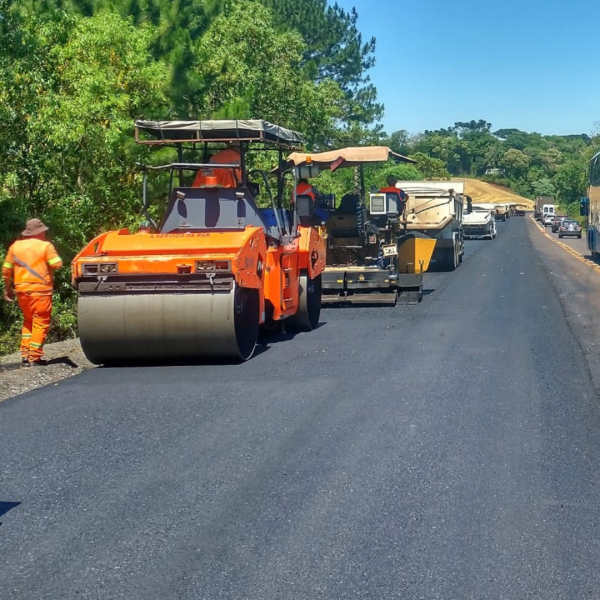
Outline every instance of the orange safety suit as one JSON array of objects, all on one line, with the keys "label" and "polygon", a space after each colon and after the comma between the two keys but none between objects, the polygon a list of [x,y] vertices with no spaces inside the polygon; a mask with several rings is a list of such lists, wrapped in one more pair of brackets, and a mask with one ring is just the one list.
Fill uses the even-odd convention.
[{"label": "orange safety suit", "polygon": [[[401,202],[405,204],[409,197],[403,190],[394,186],[389,186],[380,189],[380,193],[394,193],[398,195]],[[403,212],[402,210],[399,212]]]},{"label": "orange safety suit", "polygon": [[381,188],[380,191],[382,193],[394,193],[399,195],[401,199],[404,193],[402,190],[394,186],[395,187],[389,187]]},{"label": "orange safety suit", "polygon": [[311,185],[307,183],[299,183],[296,188],[296,195],[298,196],[303,195],[307,195],[312,198],[313,202],[316,202],[316,192],[315,188]]},{"label": "orange safety suit", "polygon": [[[219,186],[229,188],[235,188],[241,185],[242,177],[241,169],[233,169],[215,168],[213,172]],[[209,164],[231,164],[240,165],[241,159],[240,149],[236,147],[232,147],[223,150],[212,156],[209,160]],[[197,174],[191,187],[201,187],[205,182],[205,177],[201,169]]]},{"label": "orange safety suit", "polygon": [[12,277],[18,303],[24,315],[24,321],[22,329],[21,352],[23,358],[32,361],[39,360],[43,354],[43,347],[50,325],[52,305],[53,281],[52,272],[62,266],[62,261],[53,245],[49,242],[34,238],[17,240],[9,249],[2,265],[2,276],[4,281],[5,289],[10,289]]},{"label": "orange safety suit", "polygon": [[[304,195],[308,195],[312,200],[314,205],[316,203],[317,195],[317,190],[311,185],[307,183],[299,183],[296,188],[296,196]],[[292,209],[294,205],[293,198],[293,194],[290,201],[290,205]]]}]

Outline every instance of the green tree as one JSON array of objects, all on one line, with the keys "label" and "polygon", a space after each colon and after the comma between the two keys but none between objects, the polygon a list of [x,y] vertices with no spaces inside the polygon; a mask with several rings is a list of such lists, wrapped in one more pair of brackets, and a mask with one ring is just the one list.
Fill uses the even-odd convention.
[{"label": "green tree", "polygon": [[397,164],[389,163],[376,168],[372,168],[366,171],[365,178],[367,189],[379,189],[387,186],[387,178],[392,175],[401,181],[421,181],[425,178],[423,174],[415,165],[409,164]]},{"label": "green tree", "polygon": [[[189,102],[190,96],[197,97],[208,83],[195,75],[193,68],[196,62],[195,47],[211,22],[220,12],[222,3],[217,0],[129,0],[112,0],[108,3],[104,0],[42,0],[46,12],[62,10],[86,17],[102,14],[116,13],[125,18],[129,17],[134,25],[139,28],[147,28],[151,35],[150,52],[155,59],[162,62],[168,68],[168,83],[165,92],[171,101],[170,113],[175,117],[192,117],[195,106]],[[37,0],[24,0],[24,6],[29,8],[28,13],[35,13],[39,8]]]},{"label": "green tree", "polygon": [[426,155],[432,158],[441,160],[448,172],[456,175],[464,172],[463,158],[462,155],[464,147],[462,143],[453,132],[449,131],[437,130],[439,131],[429,133],[413,147],[413,152]]},{"label": "green tree", "polygon": [[553,184],[556,189],[559,201],[564,205],[568,205],[579,201],[580,198],[586,194],[587,184],[587,164],[582,155],[580,159],[567,162],[559,168],[553,180]]},{"label": "green tree", "polygon": [[443,160],[432,158],[422,153],[414,153],[409,157],[417,161],[416,168],[421,174],[424,179],[448,179],[450,175]]},{"label": "green tree", "polygon": [[[560,187],[565,188],[569,168],[562,168],[568,162],[585,163],[594,148],[600,148],[597,135],[544,136],[538,133],[528,133],[515,128],[504,128],[492,132],[491,123],[481,119],[455,123],[452,127],[443,128],[433,131],[428,130],[409,139],[409,146],[412,153],[418,152],[443,161],[450,174],[482,177],[509,186],[522,195],[534,197],[542,190],[558,190],[553,178],[557,175]],[[502,175],[485,175],[487,168],[497,168],[502,170]],[[572,196],[564,188],[563,195]]]},{"label": "green tree", "polygon": [[550,196],[554,197],[556,194],[556,189],[551,179],[547,177],[540,177],[531,182],[532,192],[534,196]]},{"label": "green tree", "polygon": [[393,151],[403,155],[407,155],[410,151],[410,134],[405,130],[399,130],[392,133],[387,140],[384,141],[386,145],[390,147]]},{"label": "green tree", "polygon": [[524,152],[510,147],[499,160],[499,165],[506,170],[506,173],[510,176],[518,178],[522,177],[526,172],[529,166],[529,157]]},{"label": "green tree", "polygon": [[333,119],[338,115],[336,105],[342,94],[338,86],[333,80],[324,80],[316,85],[299,67],[304,46],[301,36],[293,31],[279,32],[275,29],[270,11],[258,3],[247,0],[232,0],[225,5],[221,14],[216,17],[200,41],[197,51],[196,71],[199,77],[212,83],[194,101],[198,115],[207,118],[237,103],[239,109],[238,118],[262,118],[303,132],[311,143],[321,143],[333,134]]},{"label": "green tree", "polygon": [[348,127],[352,123],[369,125],[379,120],[383,113],[383,106],[377,102],[376,88],[369,81],[368,72],[375,63],[375,37],[364,43],[358,27],[358,14],[355,8],[346,11],[335,2],[332,6],[325,0],[260,0],[263,4],[271,9],[277,25],[287,30],[291,29],[299,31],[305,43],[301,64],[308,76],[318,82],[329,80],[335,81],[343,92],[343,103],[342,118]]}]

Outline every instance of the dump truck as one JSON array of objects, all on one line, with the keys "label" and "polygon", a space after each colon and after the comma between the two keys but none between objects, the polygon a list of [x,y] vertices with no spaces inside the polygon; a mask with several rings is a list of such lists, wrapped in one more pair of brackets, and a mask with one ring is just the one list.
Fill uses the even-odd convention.
[{"label": "dump truck", "polygon": [[419,233],[436,240],[436,244],[432,260],[436,270],[451,271],[455,270],[461,263],[464,255],[464,238],[462,229],[464,193],[464,181],[399,181],[396,185],[409,195],[406,207],[406,221],[405,228],[408,233]]},{"label": "dump truck", "polygon": [[495,213],[495,217],[496,221],[501,221],[505,222],[510,216],[509,208],[507,204],[495,204],[494,207]]},{"label": "dump truck", "polygon": [[[101,234],[86,245],[72,261],[72,282],[78,292],[78,323],[82,349],[93,364],[115,364],[130,362],[198,361],[208,359],[249,360],[255,351],[259,329],[283,322],[308,332],[318,325],[321,307],[321,274],[325,266],[325,243],[315,228],[301,226],[296,210],[285,207],[283,200],[284,178],[298,179],[295,168],[280,172],[275,181],[266,171],[247,172],[246,165],[250,151],[275,151],[281,165],[285,153],[303,146],[301,134],[261,120],[163,121],[137,121],[134,126],[137,143],[177,149],[178,161],[163,165],[143,167],[143,205],[146,221],[137,233],[122,229]],[[159,223],[150,219],[146,178],[155,171],[170,173],[167,207]],[[214,163],[214,153],[225,145],[233,149],[237,143],[239,162]],[[256,199],[261,192],[270,199],[270,207],[261,208]],[[222,185],[224,171],[234,177],[234,186]],[[184,150],[187,156],[203,153],[199,162],[184,162]]]},{"label": "dump truck", "polygon": [[313,177],[318,177],[320,170],[326,169],[333,172],[343,168],[357,168],[358,188],[343,196],[337,205],[335,197],[324,195],[317,203],[321,212],[316,221],[314,205],[310,198],[298,199],[307,209],[300,212],[314,225],[319,227],[327,249],[326,267],[322,274],[323,304],[417,304],[423,297],[423,274],[427,271],[437,240],[415,232],[406,232],[403,222],[405,204],[400,190],[369,193],[369,205],[364,183],[363,166],[371,164],[384,163],[390,160],[397,162],[415,162],[383,146],[343,148],[318,154],[293,153],[288,158],[289,165],[298,168],[310,166]]},{"label": "dump truck", "polygon": [[551,196],[538,196],[535,201],[534,212],[534,219],[538,221],[542,219],[543,215],[543,209],[544,205],[554,205],[554,198]]}]

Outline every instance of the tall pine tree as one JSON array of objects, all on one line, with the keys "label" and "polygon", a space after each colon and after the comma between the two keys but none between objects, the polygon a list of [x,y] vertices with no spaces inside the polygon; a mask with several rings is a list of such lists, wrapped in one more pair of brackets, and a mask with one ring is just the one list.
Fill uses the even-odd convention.
[{"label": "tall pine tree", "polygon": [[358,14],[355,8],[348,12],[337,4],[329,5],[327,0],[258,0],[273,11],[274,19],[279,27],[293,29],[300,32],[305,42],[306,46],[303,56],[303,66],[309,76],[318,82],[328,79],[334,80],[344,92],[343,120],[349,131],[360,129],[379,120],[383,113],[383,106],[377,102],[375,87],[369,81],[368,71],[375,63],[375,37],[364,43],[357,25]]}]

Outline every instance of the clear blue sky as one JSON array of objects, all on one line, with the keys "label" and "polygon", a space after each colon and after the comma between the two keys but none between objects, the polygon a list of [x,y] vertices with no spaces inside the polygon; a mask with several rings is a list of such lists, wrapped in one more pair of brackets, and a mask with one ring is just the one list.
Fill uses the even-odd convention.
[{"label": "clear blue sky", "polygon": [[385,105],[384,125],[388,133],[404,128],[411,133],[453,125],[457,121],[484,119],[492,123],[494,129],[511,127],[547,134],[589,133],[600,119],[600,59],[596,40],[600,29],[600,0],[402,0],[337,0],[345,10],[355,6],[359,15],[358,25],[364,39],[377,38],[376,65],[371,72],[371,80],[378,88],[379,98]]}]

